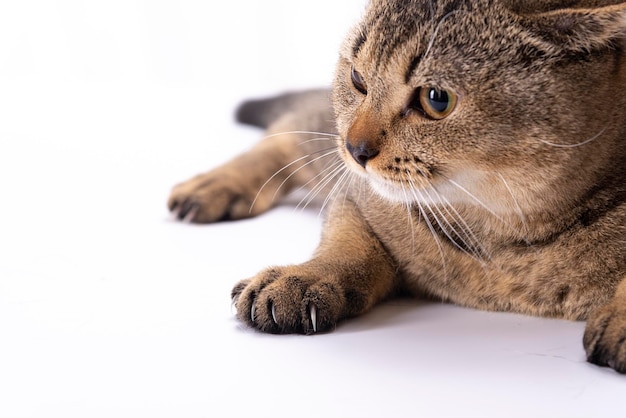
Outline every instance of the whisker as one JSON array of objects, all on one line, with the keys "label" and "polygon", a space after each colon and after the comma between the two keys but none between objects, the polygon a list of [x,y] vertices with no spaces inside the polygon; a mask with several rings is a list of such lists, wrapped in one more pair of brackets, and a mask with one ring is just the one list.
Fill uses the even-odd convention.
[{"label": "whisker", "polygon": [[466,237],[467,241],[461,238],[459,232],[453,228],[454,233],[462,239],[464,243],[475,255],[475,257],[478,261],[483,262],[482,256],[486,254],[487,259],[491,259],[491,256],[484,246],[480,244],[479,240],[463,217],[444,195],[438,192],[435,187],[431,185],[431,187],[440,203],[446,212],[452,219],[461,224],[460,227]]},{"label": "whisker", "polygon": [[274,137],[284,135],[308,135],[315,135],[331,137],[328,139],[335,139],[339,137],[339,135],[337,134],[329,133],[325,132],[309,131],[299,131],[293,130],[295,131],[285,131],[267,135],[262,138],[267,139],[272,138]]},{"label": "whisker", "polygon": [[479,205],[488,212],[492,215],[499,221],[513,230],[516,229],[508,222],[497,214],[479,199],[465,188],[458,183],[451,179],[447,178],[448,182],[466,194]]},{"label": "whisker", "polygon": [[301,145],[302,145],[313,142],[330,141],[335,142],[336,140],[336,138],[326,138],[320,137],[318,138],[314,138],[306,140],[303,141],[298,144]]},{"label": "whisker", "polygon": [[413,219],[411,210],[411,206],[409,197],[403,183],[402,186],[402,190],[405,200],[404,205],[407,212],[408,221],[411,231],[411,254],[415,254],[415,235]]},{"label": "whisker", "polygon": [[318,215],[321,216],[331,198],[333,199],[336,194],[341,188],[346,177],[351,172],[344,166],[343,172],[325,199],[322,205]]},{"label": "whisker", "polygon": [[582,146],[594,141],[600,137],[605,132],[607,128],[605,126],[599,133],[592,137],[584,141],[578,143],[572,144],[559,144],[553,143],[539,138],[535,138],[539,141],[550,146],[558,148],[574,148]]},{"label": "whisker", "polygon": [[342,164],[334,164],[332,169],[323,177],[317,185],[312,188],[296,207],[295,210],[301,209],[304,210],[334,178],[347,168]]},{"label": "whisker", "polygon": [[[463,218],[455,208],[451,205],[449,201],[445,203],[443,201],[444,197],[434,189],[433,190],[438,199],[440,204],[436,203],[433,198],[427,190],[423,190],[424,196],[425,194],[437,210],[454,235],[460,240],[462,245],[460,245],[446,233],[443,225],[439,224],[446,235],[459,250],[483,264],[485,263],[481,254],[485,253],[484,249]],[[448,221],[448,217],[452,218],[455,222],[460,222],[460,231]],[[448,216],[447,216],[438,208],[441,206]]]},{"label": "whisker", "polygon": [[[469,248],[471,247],[460,235],[448,220],[435,203],[430,196],[425,190],[415,190],[424,201],[428,200],[424,197],[426,196],[431,203],[431,205],[426,205],[429,211],[434,218],[436,223],[444,234],[452,244],[465,254],[471,257],[475,257],[475,255],[470,253],[470,252],[456,241],[446,227],[446,225],[448,226],[461,242],[464,245]],[[435,213],[435,209],[439,213],[440,217]],[[440,218],[443,218],[443,223]]]},{"label": "whisker", "polygon": [[[446,180],[456,187],[465,193],[495,218],[497,220],[514,232],[520,236],[524,237],[524,231],[521,231],[517,228],[510,222],[509,222],[502,217],[497,214],[479,199],[461,185],[450,179]],[[530,241],[526,238],[524,238],[524,243],[530,244]]]},{"label": "whisker", "polygon": [[[516,211],[525,231],[528,235],[529,230],[526,218],[520,206],[518,201],[508,183],[504,177],[501,173],[497,173],[500,179],[505,186],[513,201],[516,208]],[[528,244],[529,242],[526,237],[525,240]]]},{"label": "whisker", "polygon": [[[465,254],[484,264],[483,255],[486,255],[491,258],[463,217],[450,202],[447,198],[440,193],[432,183],[428,180],[428,176],[422,171],[420,167],[414,164],[414,168],[418,170],[426,180],[430,188],[426,189],[418,187],[411,178],[408,181],[415,197],[420,197],[422,202],[431,202],[426,205],[444,234],[452,244]],[[457,226],[453,225],[450,220],[456,222]],[[451,234],[455,235],[458,239],[454,239]],[[408,202],[408,198],[405,192],[405,198]]]},{"label": "whisker", "polygon": [[259,189],[253,201],[250,206],[249,213],[251,213],[261,193],[268,184],[277,176],[281,173],[295,164],[312,156],[320,152],[324,152],[329,150],[330,148],[323,150],[319,150],[303,156],[297,159],[286,165],[274,173]]},{"label": "whisker", "polygon": [[[340,160],[334,160],[336,161],[331,161],[321,170],[313,177],[308,181],[307,182],[296,189],[296,193],[302,190],[307,188],[309,185],[311,183],[320,177],[325,175],[329,170],[334,170],[338,169],[341,164],[344,163]],[[312,189],[316,188],[314,186]]]},{"label": "whisker", "polygon": [[326,148],[328,149],[317,151],[318,152],[330,151],[322,155],[318,156],[304,164],[296,169],[283,180],[278,187],[273,195],[272,200],[275,199],[279,191],[282,187],[290,178],[296,174],[301,170],[306,167],[314,163],[335,153],[337,150],[333,148]]},{"label": "whisker", "polygon": [[297,211],[298,209],[303,210],[307,208],[312,202],[316,200],[320,193],[338,176],[343,172],[342,168],[338,167],[333,171],[327,174],[324,178],[321,183],[315,186],[301,201],[295,208]]},{"label": "whisker", "polygon": [[437,234],[435,229],[426,212],[423,206],[420,202],[420,199],[416,193],[417,189],[412,186],[410,189],[415,198],[415,202],[418,206],[418,208],[427,226],[430,231],[437,246],[441,257],[442,262],[442,266],[444,274],[444,282],[447,282],[448,277],[447,272],[447,265],[443,248],[443,246]]},{"label": "whisker", "polygon": [[[349,172],[348,178],[346,186],[344,186],[344,190],[345,188],[349,189],[352,189],[354,181],[357,176],[355,173],[350,170],[347,170],[348,174]],[[342,212],[342,217],[343,219],[343,214],[348,193],[341,191],[343,195]],[[359,200],[361,187],[359,187],[359,194],[357,197],[357,206]]]}]

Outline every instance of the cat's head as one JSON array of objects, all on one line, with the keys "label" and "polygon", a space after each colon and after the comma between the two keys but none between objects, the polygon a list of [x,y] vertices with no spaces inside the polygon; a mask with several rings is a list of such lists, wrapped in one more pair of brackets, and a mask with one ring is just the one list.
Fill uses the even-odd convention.
[{"label": "cat's head", "polygon": [[[419,0],[373,0],[361,21],[348,36],[341,51],[334,84],[334,102],[343,158],[353,170],[364,175],[379,194],[393,201],[431,205],[446,202],[493,206],[494,211],[538,211],[569,198],[549,196],[550,192],[577,193],[563,188],[585,189],[584,182],[593,181],[617,145],[623,154],[626,113],[626,2],[599,1]],[[502,202],[503,193],[514,197]]]}]

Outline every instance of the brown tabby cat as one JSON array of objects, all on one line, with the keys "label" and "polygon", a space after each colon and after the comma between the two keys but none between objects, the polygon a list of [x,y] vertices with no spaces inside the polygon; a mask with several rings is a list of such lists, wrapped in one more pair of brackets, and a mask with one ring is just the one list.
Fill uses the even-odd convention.
[{"label": "brown tabby cat", "polygon": [[361,23],[351,32],[341,50],[331,101],[327,91],[313,91],[245,104],[239,111],[241,121],[267,127],[270,135],[249,152],[216,169],[175,187],[168,205],[178,219],[202,223],[244,218],[262,213],[288,193],[299,188],[312,189],[305,202],[324,192],[328,209],[321,244],[311,260],[300,265],[271,268],[235,286],[233,294],[239,318],[251,326],[272,333],[313,333],[331,330],[339,320],[363,314],[384,299],[401,293],[435,298],[474,308],[588,321],[583,341],[589,361],[626,373],[626,2],[611,0],[372,0]]}]

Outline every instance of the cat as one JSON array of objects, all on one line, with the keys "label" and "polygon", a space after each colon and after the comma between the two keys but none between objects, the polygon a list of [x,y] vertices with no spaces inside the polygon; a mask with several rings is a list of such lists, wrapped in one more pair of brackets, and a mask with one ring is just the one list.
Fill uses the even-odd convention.
[{"label": "cat", "polygon": [[433,298],[472,308],[587,321],[583,342],[588,361],[626,374],[626,3],[621,1],[583,0],[520,1],[504,0],[371,0],[360,22],[349,33],[339,53],[332,90],[313,90],[247,102],[238,111],[239,121],[267,128],[267,137],[252,149],[225,164],[174,187],[167,205],[177,219],[200,223],[240,219],[264,213],[293,190],[309,189],[303,204],[320,197],[326,212],[321,241],[311,260],[299,265],[272,267],[236,285],[232,293],[239,319],[254,328],[271,333],[317,333],[332,330],[340,320],[363,314],[385,299],[400,295]]}]

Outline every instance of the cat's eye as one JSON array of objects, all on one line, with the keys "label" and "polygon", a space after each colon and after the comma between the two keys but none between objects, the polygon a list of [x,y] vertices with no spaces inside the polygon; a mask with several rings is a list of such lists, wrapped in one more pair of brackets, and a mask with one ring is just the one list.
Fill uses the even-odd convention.
[{"label": "cat's eye", "polygon": [[408,107],[419,111],[427,117],[434,120],[441,120],[447,117],[455,110],[458,100],[458,95],[449,90],[443,89],[439,89],[432,87],[421,87],[416,90]]},{"label": "cat's eye", "polygon": [[362,75],[353,67],[352,66],[351,72],[351,76],[352,82],[355,88],[361,93],[365,95],[367,94],[367,86],[365,81]]}]

